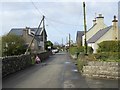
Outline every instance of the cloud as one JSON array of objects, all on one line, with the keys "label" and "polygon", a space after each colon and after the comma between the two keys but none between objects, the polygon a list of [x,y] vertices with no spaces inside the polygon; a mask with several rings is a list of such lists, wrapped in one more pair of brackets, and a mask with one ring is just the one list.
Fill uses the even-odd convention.
[{"label": "cloud", "polygon": [[[60,2],[59,0],[54,2],[45,2],[46,0],[43,2],[37,0],[34,3],[38,9],[38,10],[37,11],[32,3],[31,4],[31,0],[27,0],[30,2],[20,1],[22,2],[3,2],[2,5],[2,12],[0,12],[0,18],[1,16],[3,20],[2,22],[3,26],[2,30],[5,31],[2,33],[6,33],[9,32],[11,28],[18,27],[23,27],[28,26],[33,27],[37,27],[42,17],[42,16],[43,13],[46,17],[46,24],[48,25],[47,30],[49,39],[58,41],[62,42],[60,38],[64,37],[65,39],[69,32],[70,34],[71,32],[71,36],[75,41],[76,32],[82,30],[83,30],[83,11],[82,2],[78,2],[74,0],[73,2],[69,1],[70,2],[64,1],[66,2]],[[112,21],[114,15],[117,14],[118,10],[117,3],[115,2],[94,2],[90,1],[92,2],[86,2],[86,7],[87,25],[87,29],[89,29],[90,28],[92,24],[92,20],[95,18],[95,13],[101,13],[103,14],[105,18],[105,22],[107,25],[111,25],[111,21]],[[41,12],[42,12],[42,14],[40,13],[39,12]],[[32,0],[33,2],[35,0]],[[52,26],[51,24],[52,22]]]}]

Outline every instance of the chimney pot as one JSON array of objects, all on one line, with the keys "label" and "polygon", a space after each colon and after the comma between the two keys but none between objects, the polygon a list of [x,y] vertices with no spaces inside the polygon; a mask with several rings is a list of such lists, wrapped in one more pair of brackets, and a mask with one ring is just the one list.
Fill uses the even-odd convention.
[{"label": "chimney pot", "polygon": [[101,15],[103,14],[99,14],[97,18],[105,18]]},{"label": "chimney pot", "polygon": [[114,14],[114,20],[111,22],[117,22],[119,20],[116,20],[116,16]]}]

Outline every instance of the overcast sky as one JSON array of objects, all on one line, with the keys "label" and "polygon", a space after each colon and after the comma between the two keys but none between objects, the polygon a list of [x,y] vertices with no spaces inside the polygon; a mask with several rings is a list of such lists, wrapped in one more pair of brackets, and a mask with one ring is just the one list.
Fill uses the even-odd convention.
[{"label": "overcast sky", "polygon": [[[4,0],[0,2],[0,27],[1,25],[0,35],[3,35],[7,33],[13,28],[23,28],[27,26],[28,27],[38,27],[39,23],[42,18],[42,15],[45,15],[46,20],[45,18],[46,29],[48,36],[48,40],[50,40],[54,43],[55,42],[62,43],[62,37],[64,43],[66,42],[66,38],[70,32],[72,40],[75,41],[77,31],[81,31],[84,30],[83,25],[83,13],[82,0],[80,3],[80,0],[60,0],[62,1],[56,0],[58,1],[52,0],[25,0],[18,0],[16,3],[14,0],[10,2],[10,0]],[[97,17],[99,13],[103,14],[105,24],[109,26],[112,24],[113,17],[115,14],[118,18],[118,1],[120,0],[113,0],[115,1],[109,0],[106,2],[103,1],[99,2],[91,1],[87,0],[86,3],[86,7],[87,25],[87,31],[92,25],[92,21],[95,17],[95,13],[96,13]],[[34,3],[34,4],[32,3],[33,1]],[[39,13],[38,11],[39,9]]]}]

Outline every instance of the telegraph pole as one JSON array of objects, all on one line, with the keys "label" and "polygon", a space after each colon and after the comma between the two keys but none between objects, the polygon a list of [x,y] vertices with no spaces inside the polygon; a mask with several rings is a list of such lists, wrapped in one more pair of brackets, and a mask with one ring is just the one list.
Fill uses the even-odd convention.
[{"label": "telegraph pole", "polygon": [[45,49],[45,16],[43,14],[43,52]]},{"label": "telegraph pole", "polygon": [[63,37],[62,39],[62,48],[63,46]]},{"label": "telegraph pole", "polygon": [[28,54],[28,52],[35,38],[35,36],[39,30],[42,23],[43,19],[44,21],[44,16],[42,19],[42,20],[41,20],[36,32],[35,33],[27,49],[26,50],[25,54]]},{"label": "telegraph pole", "polygon": [[83,6],[84,18],[84,32],[85,38],[84,39],[84,43],[85,49],[84,47],[85,51],[85,54],[87,54],[87,47],[86,34],[87,30],[86,21],[86,17],[85,6],[85,2],[83,2]]},{"label": "telegraph pole", "polygon": [[69,49],[71,45],[71,37],[69,32]]}]

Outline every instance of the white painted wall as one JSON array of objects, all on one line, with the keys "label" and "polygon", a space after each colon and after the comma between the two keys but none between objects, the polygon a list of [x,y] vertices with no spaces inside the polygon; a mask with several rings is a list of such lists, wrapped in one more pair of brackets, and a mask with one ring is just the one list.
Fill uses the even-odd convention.
[{"label": "white painted wall", "polygon": [[[93,28],[89,29],[89,31],[87,31],[86,36],[86,40],[88,41],[92,36],[96,34],[99,30],[104,28],[107,27],[104,23],[104,18],[97,18],[96,23],[97,24],[93,27],[92,25]],[[82,39],[82,44],[84,47],[84,40],[85,36],[83,34]]]},{"label": "white painted wall", "polygon": [[96,53],[98,48],[98,44],[104,41],[116,40],[115,39],[113,35],[114,32],[115,34],[113,27],[109,30],[109,31],[102,36],[99,40],[94,43],[94,53]]}]

